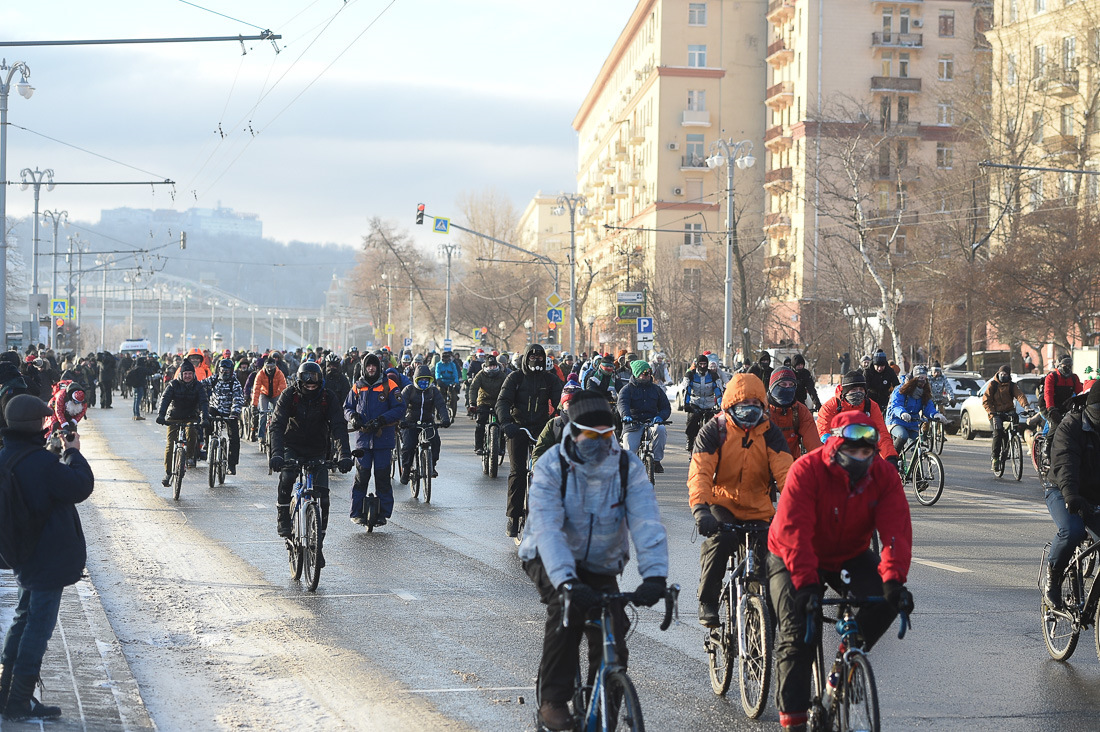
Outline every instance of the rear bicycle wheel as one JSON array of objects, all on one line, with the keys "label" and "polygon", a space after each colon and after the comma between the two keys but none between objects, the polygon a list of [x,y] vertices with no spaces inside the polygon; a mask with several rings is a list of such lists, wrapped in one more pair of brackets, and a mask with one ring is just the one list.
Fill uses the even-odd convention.
[{"label": "rear bicycle wheel", "polygon": [[640,703],[634,685],[625,672],[620,670],[609,673],[605,681],[609,712],[608,729],[619,731],[627,730],[644,731],[644,725]]},{"label": "rear bicycle wheel", "polygon": [[1012,476],[1016,481],[1020,481],[1022,477],[1023,467],[1023,461],[1021,440],[1018,434],[1014,433],[1010,441],[1009,448],[1009,456],[1012,468]]},{"label": "rear bicycle wheel", "polygon": [[175,501],[179,500],[182,484],[183,477],[186,470],[186,448],[181,445],[176,448],[173,460],[174,468],[172,480],[173,492],[173,497]]},{"label": "rear bicycle wheel", "polygon": [[498,475],[498,469],[501,463],[502,446],[500,444],[500,429],[498,424],[489,424],[486,437],[487,443],[486,448],[490,455],[488,473],[491,478],[496,478]]},{"label": "rear bicycle wheel", "polygon": [[937,421],[933,428],[933,433],[934,437],[933,442],[933,452],[938,455],[941,455],[946,440],[945,429],[942,422]]},{"label": "rear bicycle wheel", "polygon": [[421,461],[421,465],[425,468],[422,482],[425,503],[430,503],[432,486],[432,475],[434,468],[433,460],[430,448],[426,447],[422,450]]},{"label": "rear bicycle wheel", "polygon": [[851,655],[849,660],[845,665],[839,707],[841,730],[866,730],[870,732],[877,732],[880,728],[880,721],[877,691],[873,673],[869,660],[866,656],[857,653]]},{"label": "rear bicycle wheel", "polygon": [[737,640],[735,618],[732,612],[732,587],[728,583],[724,588],[718,604],[719,614],[719,627],[709,629],[709,635],[705,644],[708,653],[709,673],[712,689],[718,696],[725,696],[730,685],[734,659],[737,655]]},{"label": "rear bicycle wheel", "polygon": [[319,506],[313,502],[309,502],[305,508],[305,524],[303,536],[303,573],[308,591],[313,592],[318,586],[321,568],[320,561],[322,546],[320,511]]},{"label": "rear bicycle wheel", "polygon": [[292,580],[298,581],[301,578],[303,570],[303,533],[301,524],[302,512],[295,506],[296,510],[292,513],[292,529],[291,536],[286,539],[286,543],[288,551],[288,557]]},{"label": "rear bicycle wheel", "polygon": [[767,705],[772,663],[771,619],[761,594],[750,594],[745,597],[744,617],[745,627],[745,643],[739,655],[739,671],[742,708],[749,718],[758,719]]},{"label": "rear bicycle wheel", "polygon": [[933,506],[941,497],[944,485],[944,473],[941,459],[935,453],[920,453],[918,461],[914,468],[914,494],[920,504],[927,506]]},{"label": "rear bicycle wheel", "polygon": [[[998,478],[1002,477],[1004,473],[1005,463],[1006,461],[1002,459],[997,462],[998,467],[994,467],[993,470],[994,475]],[[1005,435],[1004,439],[1007,440],[1009,436]],[[1005,451],[1004,451],[1002,447],[1002,456]]]},{"label": "rear bicycle wheel", "polygon": [[218,445],[217,441],[212,439],[210,442],[208,452],[208,484],[210,489],[214,488],[217,482],[218,467]]},{"label": "rear bicycle wheel", "polygon": [[[1069,613],[1051,608],[1043,596],[1040,608],[1043,627],[1044,642],[1052,659],[1059,661],[1069,660],[1079,642],[1080,628]],[[1071,563],[1064,573],[1060,591],[1064,608],[1076,608],[1079,604],[1079,567]],[[1045,585],[1045,573],[1041,585]],[[1044,561],[1043,573],[1047,571]]]}]

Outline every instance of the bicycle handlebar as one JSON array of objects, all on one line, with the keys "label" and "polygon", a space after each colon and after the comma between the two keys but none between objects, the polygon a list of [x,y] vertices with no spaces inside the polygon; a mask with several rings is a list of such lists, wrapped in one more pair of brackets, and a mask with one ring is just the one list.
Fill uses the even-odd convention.
[{"label": "bicycle handlebar", "polygon": [[719,531],[732,533],[741,532],[752,533],[767,532],[770,527],[766,524],[755,524],[751,522],[738,523],[728,522],[719,522]]},{"label": "bicycle handlebar", "polygon": [[312,459],[306,461],[290,460],[286,460],[283,466],[283,470],[293,470],[302,469],[311,470],[320,468],[329,469],[336,467],[337,461],[326,459]]},{"label": "bicycle handlebar", "polygon": [[[857,607],[878,604],[888,602],[884,596],[873,596],[862,598],[850,596],[838,598],[823,598],[815,596],[811,600],[807,608],[807,620],[811,617],[817,617],[821,615],[823,607],[827,605],[836,606],[842,605],[852,607]],[[908,629],[912,627],[911,619],[909,613],[899,611],[899,627],[898,638],[903,639]],[[805,643],[809,645],[815,643],[816,631],[816,623],[807,623],[804,638]]]},{"label": "bicycle handlebar", "polygon": [[[663,632],[671,626],[674,617],[678,618],[678,597],[681,587],[677,584],[673,584],[666,587],[663,597],[665,604],[664,616],[659,627]],[[603,608],[616,601],[621,601],[631,604],[635,604],[635,593],[600,593],[599,598],[593,608]],[[569,614],[571,603],[572,589],[570,584],[566,584],[561,591],[563,600],[562,627],[569,627]]]}]

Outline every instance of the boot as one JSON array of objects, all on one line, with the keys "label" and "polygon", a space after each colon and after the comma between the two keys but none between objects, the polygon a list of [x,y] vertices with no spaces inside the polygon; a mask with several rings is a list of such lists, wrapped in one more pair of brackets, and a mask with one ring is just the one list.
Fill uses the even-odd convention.
[{"label": "boot", "polygon": [[289,506],[277,506],[277,532],[280,537],[287,538],[291,536],[292,532],[292,525],[290,515]]},{"label": "boot", "polygon": [[1053,564],[1049,564],[1043,591],[1044,598],[1049,605],[1055,609],[1062,609],[1061,586],[1064,570],[1058,568]]},{"label": "boot", "polygon": [[135,418],[136,421],[145,421],[146,418],[139,414]]},{"label": "boot", "polygon": [[574,720],[567,704],[563,702],[556,702],[544,701],[540,706],[538,713],[538,719],[542,726],[549,730],[570,730],[574,728]]},{"label": "boot", "polygon": [[699,620],[702,625],[709,628],[719,627],[720,622],[718,604],[717,602],[712,602],[700,601],[699,612]]},{"label": "boot", "polygon": [[320,538],[318,549],[318,555],[317,560],[318,568],[323,568],[327,565],[324,557],[323,550],[325,532],[322,532]]},{"label": "boot", "polygon": [[61,717],[61,709],[57,707],[44,705],[32,696],[37,677],[31,676],[13,676],[8,701],[3,713],[4,720],[47,719]]},{"label": "boot", "polygon": [[13,664],[9,663],[0,668],[0,714],[5,709],[7,704],[11,686],[13,673]]}]

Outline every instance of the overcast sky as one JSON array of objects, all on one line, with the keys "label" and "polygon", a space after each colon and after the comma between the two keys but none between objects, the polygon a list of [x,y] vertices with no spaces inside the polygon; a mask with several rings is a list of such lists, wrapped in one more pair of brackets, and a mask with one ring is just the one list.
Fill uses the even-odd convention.
[{"label": "overcast sky", "polygon": [[[31,100],[10,94],[7,178],[18,183],[22,168],[53,168],[57,181],[176,181],[170,186],[60,187],[42,195],[41,209],[66,209],[74,219],[96,221],[102,208],[228,208],[260,215],[268,238],[356,244],[375,215],[412,227],[417,202],[426,202],[430,214],[452,215],[459,194],[495,186],[522,208],[536,191],[573,190],[577,139],[570,122],[637,0],[557,0],[547,3],[494,0],[202,0],[39,0],[0,5],[0,41],[223,36],[258,33],[256,26],[283,35],[278,55],[269,42],[230,43],[0,48],[0,56],[28,63],[35,92]],[[32,192],[8,187],[8,216],[26,216],[33,211]],[[426,227],[415,232],[422,241],[431,242]]]}]

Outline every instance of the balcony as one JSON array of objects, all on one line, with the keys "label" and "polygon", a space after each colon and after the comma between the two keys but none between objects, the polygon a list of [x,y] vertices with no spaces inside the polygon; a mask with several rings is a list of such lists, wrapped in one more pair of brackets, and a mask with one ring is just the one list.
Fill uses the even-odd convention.
[{"label": "balcony", "polygon": [[703,110],[683,110],[681,124],[685,127],[700,126],[708,128],[711,124],[709,111]]},{"label": "balcony", "polygon": [[918,138],[920,134],[919,130],[920,126],[919,122],[910,121],[906,122],[895,122],[881,121],[880,124],[884,134],[896,137],[913,138]]},{"label": "balcony", "polygon": [[630,127],[629,138],[629,143],[632,145],[638,145],[645,142],[645,126],[638,125]]},{"label": "balcony", "polygon": [[921,79],[908,77],[889,77],[875,76],[871,78],[871,92],[921,92]]},{"label": "balcony", "polygon": [[872,48],[882,48],[919,49],[923,47],[923,34],[919,33],[903,33],[881,32],[874,32],[872,35]]},{"label": "balcony", "polygon": [[901,226],[916,226],[920,220],[917,212],[907,210],[903,211],[891,210],[893,211],[868,210],[865,216],[865,225],[871,228],[882,228],[893,227],[899,224],[899,218]]},{"label": "balcony", "polygon": [[615,172],[615,166],[613,161],[609,158],[608,158],[601,161],[600,166],[600,171],[605,175],[610,174]]},{"label": "balcony", "polygon": [[620,181],[620,184],[612,187],[612,197],[617,200],[622,200],[628,198],[628,185],[623,185]]},{"label": "balcony", "polygon": [[1078,92],[1079,84],[1078,70],[1056,66],[1049,67],[1045,76],[1037,80],[1036,87],[1054,96],[1063,97],[1075,96]]},{"label": "balcony", "polygon": [[635,169],[631,171],[630,177],[628,183],[630,187],[635,187],[639,186],[643,184],[643,180],[642,175],[640,171]]},{"label": "balcony", "polygon": [[784,39],[779,39],[768,46],[766,54],[766,62],[777,68],[781,67],[791,62],[794,57],[794,50],[787,47]]},{"label": "balcony", "polygon": [[788,107],[793,101],[793,81],[782,81],[773,85],[767,89],[765,99],[765,104],[770,107],[776,109],[782,109]]},{"label": "balcony", "polygon": [[706,169],[707,167],[704,156],[695,154],[688,154],[681,157],[681,169]]},{"label": "balcony", "polygon": [[793,179],[792,167],[784,167],[767,171],[765,172],[764,188],[772,194],[780,190],[789,190]]},{"label": "balcony", "polygon": [[790,214],[779,212],[765,214],[764,229],[770,233],[778,233],[782,231],[789,230],[791,226]]},{"label": "balcony", "polygon": [[790,147],[792,143],[792,137],[789,131],[782,125],[777,125],[768,129],[765,134],[764,140],[764,144],[767,149],[772,152]]},{"label": "balcony", "polygon": [[768,5],[766,16],[767,21],[778,26],[793,19],[795,12],[795,0],[771,0]]},{"label": "balcony", "polygon": [[622,143],[617,142],[614,147],[613,156],[615,160],[622,161],[626,161],[628,154],[626,145]]},{"label": "balcony", "polygon": [[1074,135],[1052,135],[1043,137],[1042,145],[1047,155],[1060,157],[1065,156],[1076,155],[1078,151],[1077,137]]}]

